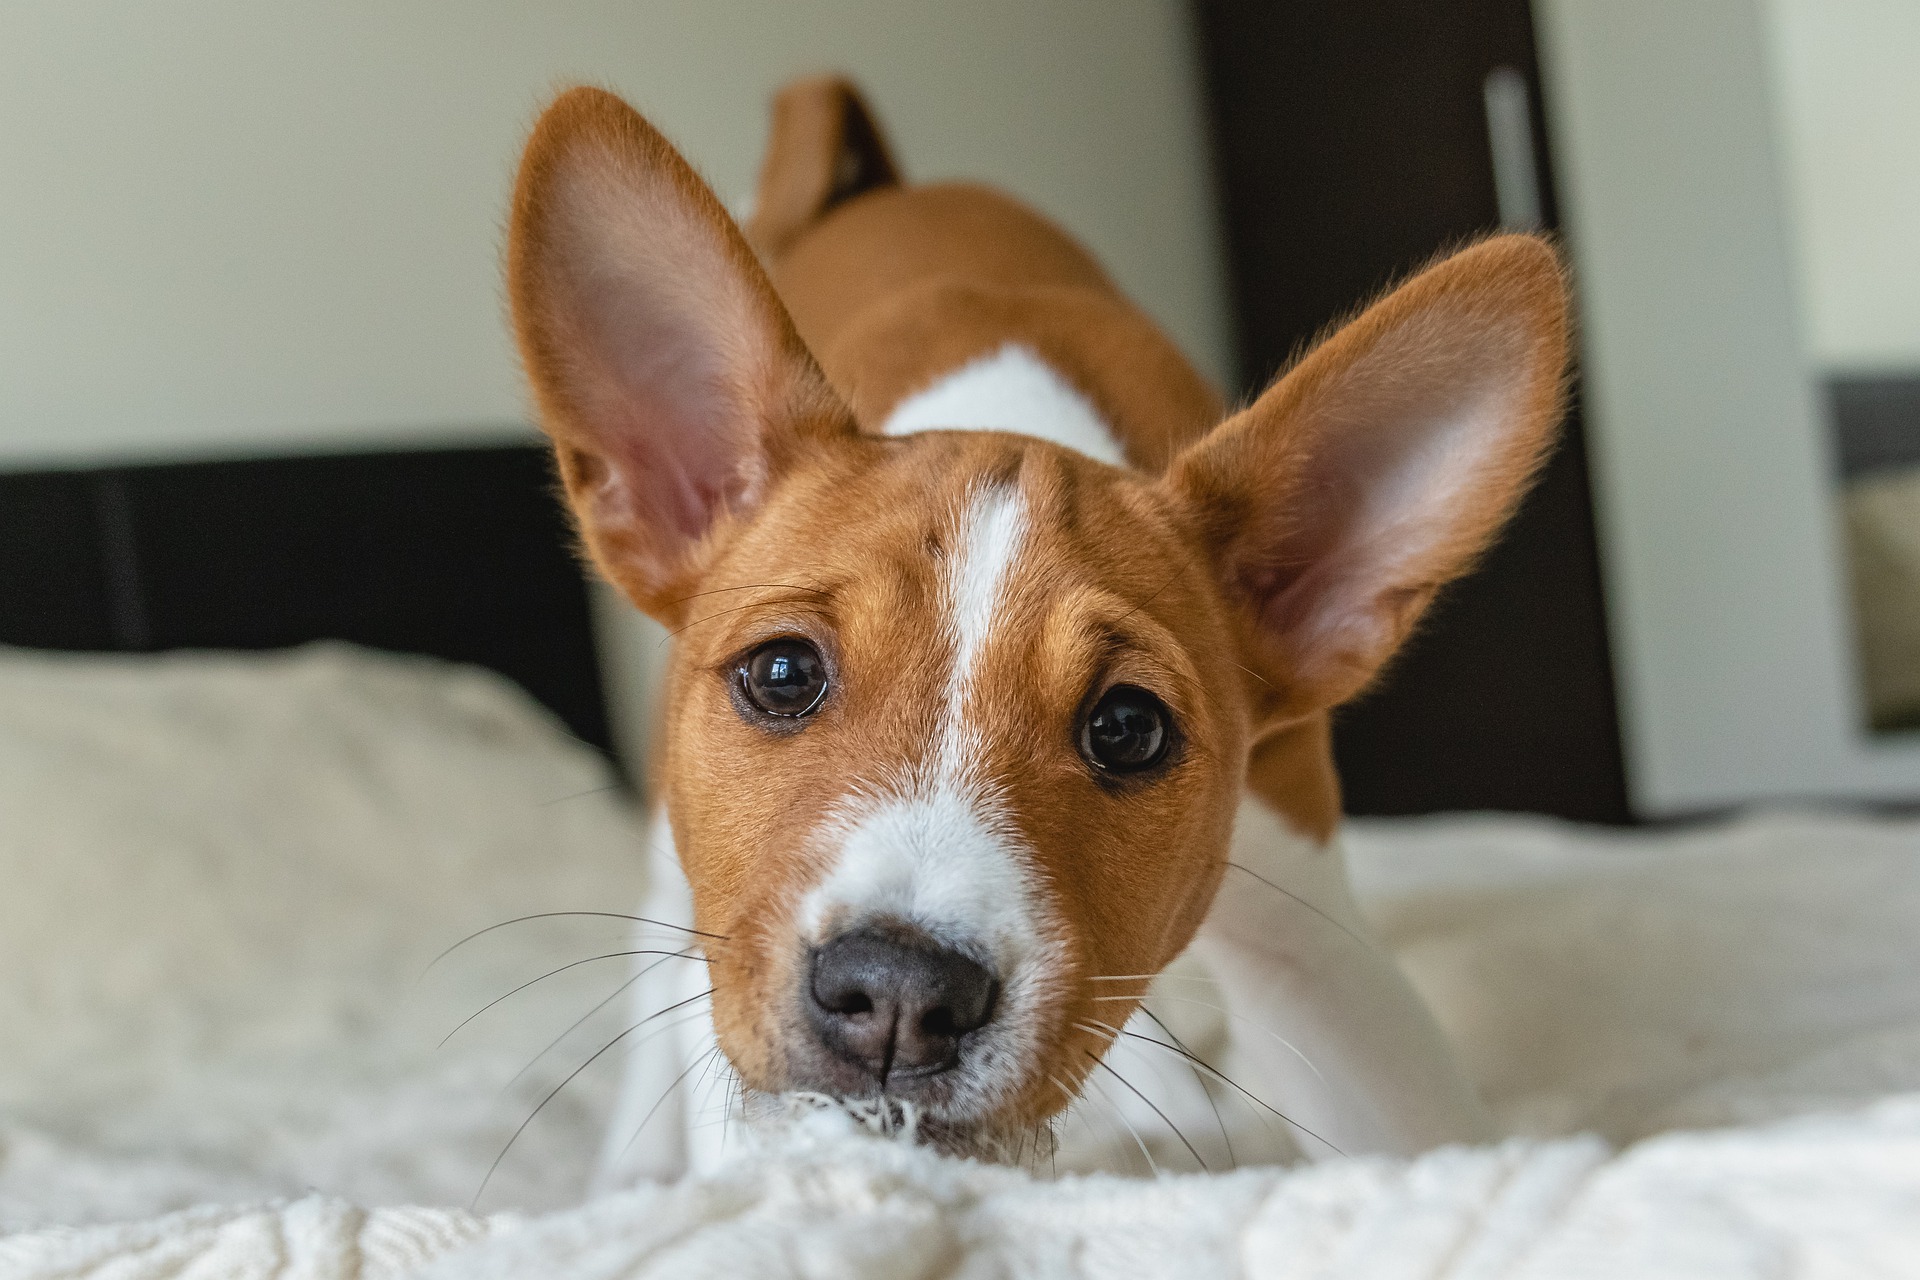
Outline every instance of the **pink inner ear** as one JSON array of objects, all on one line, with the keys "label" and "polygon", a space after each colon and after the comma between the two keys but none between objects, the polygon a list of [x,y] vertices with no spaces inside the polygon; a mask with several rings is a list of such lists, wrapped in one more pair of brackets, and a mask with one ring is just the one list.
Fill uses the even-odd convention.
[{"label": "pink inner ear", "polygon": [[516,181],[508,245],[508,283],[516,330],[545,429],[553,437],[585,545],[603,572],[642,607],[673,616],[677,587],[697,573],[716,522],[757,502],[796,435],[852,430],[852,423],[795,333],[765,274],[725,210],[667,141],[626,104],[600,89],[576,88],[561,95],[536,124]]},{"label": "pink inner ear", "polygon": [[603,461],[606,473],[596,497],[598,519],[631,524],[644,542],[669,555],[701,538],[724,509],[750,485],[760,446],[750,386],[765,358],[754,359],[754,341],[765,341],[767,322],[754,314],[752,291],[727,275],[735,268],[713,230],[689,221],[688,211],[667,201],[614,200],[593,191],[575,214],[592,220],[570,237],[558,260],[552,308],[565,337],[570,367],[564,375],[576,407],[574,427],[586,437],[579,442]]},{"label": "pink inner ear", "polygon": [[703,535],[725,504],[737,496],[742,476],[742,454],[751,439],[709,353],[657,317],[633,315],[636,308],[627,305],[600,326],[586,348],[598,369],[589,382],[595,394],[582,413],[606,465],[606,498],[629,519],[646,522],[667,539],[693,542]]},{"label": "pink inner ear", "polygon": [[1383,661],[1436,588],[1463,570],[1500,520],[1529,468],[1515,463],[1516,439],[1538,431],[1526,418],[1526,392],[1533,371],[1521,333],[1473,325],[1467,342],[1438,316],[1428,316],[1387,337],[1320,388],[1293,427],[1308,443],[1275,541],[1267,546],[1260,621],[1306,666],[1348,667]]}]

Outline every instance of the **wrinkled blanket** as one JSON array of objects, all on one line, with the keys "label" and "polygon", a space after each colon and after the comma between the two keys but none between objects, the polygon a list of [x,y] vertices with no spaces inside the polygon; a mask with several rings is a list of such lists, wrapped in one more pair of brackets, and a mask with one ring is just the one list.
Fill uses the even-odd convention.
[{"label": "wrinkled blanket", "polygon": [[1846,1276],[1920,1273],[1920,821],[1783,813],[1670,832],[1601,832],[1533,819],[1473,817],[1355,824],[1348,838],[1361,901],[1437,1012],[1511,1140],[1404,1162],[1339,1160],[1303,1169],[1053,1181],[939,1158],[819,1112],[740,1150],[721,1177],[582,1202],[614,1075],[590,1070],[566,1085],[508,1147],[537,1104],[619,1028],[589,1014],[631,969],[592,960],[489,1006],[543,972],[633,945],[620,920],[560,916],[487,933],[429,968],[453,940],[520,914],[624,909],[637,899],[642,830],[602,763],[505,682],[470,671],[326,647],[285,656],[86,660],[0,653],[0,1226],[0,1280],[24,1277],[779,1276]]},{"label": "wrinkled blanket", "polygon": [[365,1211],[322,1196],[249,1208],[206,1208],[141,1222],[0,1239],[0,1274],[36,1280],[109,1273],[118,1280],[162,1280],[184,1274],[286,1280],[368,1280],[551,1277],[751,1277],[755,1280],[944,1277],[1453,1277],[1830,1277],[1911,1275],[1920,1263],[1920,1097],[1903,1097],[1854,1113],[1713,1133],[1681,1133],[1648,1140],[1612,1157],[1598,1139],[1513,1140],[1496,1147],[1440,1150],[1414,1161],[1352,1160],[1293,1170],[1262,1169],[1151,1180],[1096,1177],[1038,1183],[1016,1171],[942,1159],[899,1142],[811,1124],[705,1180],[623,1194],[533,1220],[414,1208]]}]

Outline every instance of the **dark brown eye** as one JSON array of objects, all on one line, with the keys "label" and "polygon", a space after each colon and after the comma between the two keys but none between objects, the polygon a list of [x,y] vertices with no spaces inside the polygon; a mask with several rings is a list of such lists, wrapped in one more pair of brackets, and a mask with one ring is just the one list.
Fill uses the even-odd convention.
[{"label": "dark brown eye", "polygon": [[1098,768],[1113,773],[1137,772],[1159,763],[1166,753],[1171,730],[1171,715],[1157,696],[1137,686],[1118,685],[1104,693],[1088,713],[1081,732],[1081,748],[1085,757]]},{"label": "dark brown eye", "polygon": [[739,671],[741,686],[748,700],[761,711],[778,717],[800,717],[813,713],[824,699],[828,683],[825,667],[817,650],[810,643],[795,639],[779,639],[761,646],[748,656]]}]

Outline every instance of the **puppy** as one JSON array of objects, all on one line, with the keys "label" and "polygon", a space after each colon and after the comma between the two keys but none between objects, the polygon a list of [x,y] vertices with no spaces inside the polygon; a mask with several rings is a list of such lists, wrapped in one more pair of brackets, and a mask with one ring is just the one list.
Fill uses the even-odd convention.
[{"label": "puppy", "polygon": [[781,94],[754,212],[744,232],[671,145],[621,100],[593,88],[566,91],[534,127],[513,196],[506,274],[520,351],[584,548],[603,575],[674,634],[657,762],[652,917],[701,957],[660,961],[638,981],[626,1099],[608,1137],[607,1180],[673,1176],[714,1159],[733,1116],[794,1092],[875,1101],[946,1151],[1070,1166],[1227,1162],[1419,1149],[1487,1134],[1487,1121],[1429,1014],[1354,909],[1342,861],[1327,715],[1379,673],[1440,589],[1493,540],[1537,469],[1561,412],[1569,327],[1557,253],[1532,236],[1489,238],[1428,267],[1319,343],[1247,408],[1232,412],[1079,245],[1014,200],[976,185],[905,186],[872,117],[845,82],[818,79]]}]

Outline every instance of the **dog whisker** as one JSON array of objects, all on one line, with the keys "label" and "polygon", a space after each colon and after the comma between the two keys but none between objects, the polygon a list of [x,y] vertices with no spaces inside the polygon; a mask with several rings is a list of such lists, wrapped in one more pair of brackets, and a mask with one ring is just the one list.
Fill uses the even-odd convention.
[{"label": "dog whisker", "polygon": [[[1231,1168],[1238,1167],[1229,1132],[1219,1111],[1206,1078],[1196,1067],[1197,1059],[1184,1063],[1207,1101],[1223,1143]],[[1074,1026],[1101,1039],[1111,1046],[1121,1035],[1141,1039],[1148,1039],[1138,1033],[1126,1031],[1096,1019],[1090,1022],[1076,1021]]]},{"label": "dog whisker", "polygon": [[1153,1021],[1175,1043],[1169,1044],[1135,1032],[1122,1032],[1122,1034],[1139,1039],[1181,1056],[1192,1065],[1237,1092],[1260,1108],[1302,1133],[1325,1145],[1337,1155],[1346,1156],[1345,1152],[1330,1140],[1277,1109],[1210,1065],[1182,1044],[1161,1019],[1150,1011],[1143,1009],[1143,1013]]},{"label": "dog whisker", "polygon": [[544,808],[593,795],[622,790],[626,789],[626,783],[616,782],[564,795],[536,803],[535,808]]},{"label": "dog whisker", "polygon": [[661,1024],[643,1036],[622,1047],[618,1060],[625,1061],[643,1050],[649,1043],[682,1027],[697,1023],[710,1017],[710,1010],[697,1009],[692,1012],[670,1020]]},{"label": "dog whisker", "polygon": [[[1205,1077],[1200,1072],[1197,1066],[1208,1066],[1194,1055],[1188,1052],[1185,1056],[1191,1059],[1185,1063],[1206,1100],[1213,1116],[1227,1154],[1230,1167],[1238,1168],[1237,1156],[1234,1152],[1230,1134]],[[1106,1022],[1096,1019],[1091,1022],[1077,1021],[1072,1025],[1102,1040],[1110,1046],[1122,1035],[1137,1038],[1144,1038],[1137,1033],[1125,1031]],[[1169,1120],[1168,1125],[1195,1156],[1196,1161],[1200,1163],[1203,1170],[1210,1170],[1206,1163],[1178,1129],[1171,1125]],[[1141,1094],[1142,1101],[1155,1110],[1156,1114],[1161,1114],[1158,1108]],[[1123,1078],[1122,1083],[1139,1094],[1139,1090]],[[1100,1065],[1111,1071],[1111,1066],[1102,1061]],[[1130,980],[1130,976],[1119,976],[1117,980]],[[1156,1024],[1165,1028],[1158,1018],[1154,1017]],[[1206,1070],[1213,1071],[1209,1065]],[[1162,1044],[1162,1048],[1171,1048]],[[1148,1016],[1153,1016],[1149,1011]]]},{"label": "dog whisker", "polygon": [[641,1027],[666,1013],[713,994],[710,987],[706,992],[661,1010],[628,1027],[596,1051],[570,1073],[543,1098],[520,1124],[494,1159],[470,1203],[470,1211],[477,1212],[478,1203],[492,1177],[514,1144],[546,1106],[569,1084],[604,1054]]},{"label": "dog whisker", "polygon": [[733,1114],[733,1107],[739,1096],[739,1082],[723,1052],[711,1049],[705,1056],[709,1065],[702,1075],[702,1079],[694,1084],[695,1089],[716,1087],[725,1089],[728,1103],[713,1117],[688,1124],[685,1129],[689,1132],[705,1132],[717,1128],[721,1130],[721,1149],[723,1154]]},{"label": "dog whisker", "polygon": [[709,1061],[713,1054],[718,1053],[719,1049],[717,1045],[690,1064],[674,1078],[668,1087],[649,1109],[621,1149],[622,1157],[631,1148],[646,1126],[664,1103],[675,1093],[681,1084],[694,1069]]},{"label": "dog whisker", "polygon": [[1150,1175],[1157,1177],[1160,1171],[1138,1132],[1111,1099],[1100,1093],[1093,1092],[1091,1078],[1082,1081],[1087,1087],[1077,1095],[1056,1077],[1049,1075],[1048,1079],[1067,1099],[1069,1113],[1077,1103],[1084,1101],[1098,1106],[1102,1120],[1123,1146],[1129,1138],[1137,1146]]},{"label": "dog whisker", "polygon": [[[1067,1105],[1060,1114],[1060,1123],[1069,1123],[1076,1107],[1083,1102],[1105,1108],[1096,1112],[1116,1141],[1124,1148],[1128,1136],[1115,1121],[1112,1115],[1113,1107],[1109,1100],[1089,1092],[1076,1093],[1050,1072],[1046,1078],[1065,1098]],[[1057,1158],[1054,1172],[1057,1177]],[[1056,1139],[1056,1156],[1058,1144]],[[1150,1156],[1148,1162],[1151,1169]]]},{"label": "dog whisker", "polygon": [[690,927],[625,913],[592,910],[538,912],[500,922],[475,931],[443,950],[423,970],[422,977],[454,952],[483,936],[500,929],[540,919],[571,917],[588,917],[616,919],[684,933],[712,941],[726,942],[726,936],[709,933]]},{"label": "dog whisker", "polygon": [[1037,1175],[1039,1171],[1040,1158],[1044,1154],[1048,1162],[1049,1176],[1058,1178],[1057,1156],[1059,1144],[1056,1129],[1050,1120],[1037,1120],[1029,1129],[1029,1153],[1026,1166]]},{"label": "dog whisker", "polygon": [[1154,974],[1103,976],[1093,976],[1085,979],[1090,982],[1109,981],[1150,981],[1155,983],[1166,981],[1197,983],[1209,985],[1218,985],[1217,980],[1209,975],[1173,972],[1169,970]]},{"label": "dog whisker", "polygon": [[[1328,1139],[1275,1108],[1217,1070],[1186,1048],[1162,1044],[1163,1048],[1178,1053],[1277,1118],[1340,1155],[1345,1155],[1343,1150]],[[1153,999],[1192,1004],[1212,1010],[1270,1036],[1300,1059],[1324,1085],[1328,1082],[1315,1063],[1292,1043],[1269,1028],[1233,1013],[1214,1003],[1163,993],[1154,993]],[[1143,1004],[1140,1010],[1157,1024],[1170,1038],[1177,1039],[1163,1021]],[[1093,996],[1092,1000],[1101,1001],[1129,999],[1133,997]],[[1161,1044],[1149,1037],[1139,1037],[1151,1043]],[[1134,1037],[1139,1033],[1121,1032]]]},{"label": "dog whisker", "polygon": [[[1104,1091],[1101,1096],[1112,1116],[1132,1139],[1139,1150],[1147,1166],[1150,1176],[1157,1178],[1162,1177],[1162,1172],[1140,1134],[1122,1110],[1108,1098],[1104,1098]],[[1095,1084],[1090,1075],[1086,1082],[1090,1090]]]},{"label": "dog whisker", "polygon": [[698,1110],[701,1101],[702,1091],[708,1089],[713,1081],[713,1067],[717,1052],[717,1045],[703,1053],[697,1061],[702,1065],[698,1076],[692,1083],[688,1091],[689,1109],[690,1114]]},{"label": "dog whisker", "polygon": [[730,1127],[736,1107],[743,1103],[743,1083],[737,1071],[722,1051],[717,1058],[719,1070],[713,1077],[724,1094],[719,1120],[721,1131],[720,1151],[724,1157],[730,1134]]},{"label": "dog whisker", "polygon": [[[1224,1075],[1189,1049],[1155,1013],[1144,1008],[1140,1011],[1157,1025],[1187,1061],[1189,1069],[1207,1101],[1216,1121],[1231,1167],[1238,1168],[1237,1157],[1233,1149],[1230,1134],[1221,1116],[1207,1077],[1201,1074],[1201,1068],[1214,1075],[1225,1079]],[[1135,1035],[1140,1033],[1125,1032],[1118,1028],[1109,1028],[1122,1034]],[[1099,1026],[1108,1027],[1106,1023],[1094,1020]],[[1262,1115],[1263,1124],[1270,1126]]]},{"label": "dog whisker", "polygon": [[[1236,1090],[1258,1107],[1252,1112],[1269,1132],[1273,1132],[1272,1122],[1264,1112],[1269,1112],[1318,1140],[1325,1141],[1308,1129],[1287,1117],[1182,1046],[1171,1045],[1136,1032],[1115,1029],[1109,1024],[1095,1021],[1097,1025],[1116,1035],[1142,1041],[1175,1054],[1189,1069],[1207,1099],[1230,1159],[1237,1168],[1237,1158],[1233,1152],[1230,1135],[1207,1083],[1209,1077],[1216,1079]],[[1165,1025],[1155,1016],[1154,1021],[1165,1031]]]},{"label": "dog whisker", "polygon": [[699,1078],[694,1084],[692,1094],[697,1098],[703,1090],[709,1089],[716,1079],[713,1069],[716,1061],[725,1062],[717,1044],[705,1056],[706,1065]]},{"label": "dog whisker", "polygon": [[1316,904],[1268,879],[1247,867],[1230,859],[1224,864],[1229,868],[1240,871],[1258,882],[1292,900],[1329,923],[1369,951],[1378,951],[1377,945],[1370,940],[1363,937]]},{"label": "dog whisker", "polygon": [[[1310,1058],[1289,1040],[1270,1029],[1243,1016],[1234,1013],[1217,1004],[1188,997],[1155,992],[1151,998],[1190,1004],[1213,1010],[1230,1019],[1266,1034],[1298,1057],[1323,1084],[1327,1083],[1324,1076]],[[1096,996],[1088,997],[1095,1002],[1122,1000],[1136,1001],[1140,998],[1129,995],[1115,996]]]},{"label": "dog whisker", "polygon": [[538,1065],[545,1056],[556,1048],[590,1019],[643,978],[672,957],[668,955],[643,967],[626,979],[607,996],[597,1003],[545,1047],[506,1083],[505,1089],[510,1089]]},{"label": "dog whisker", "polygon": [[1211,1171],[1205,1160],[1170,1117],[1142,1091],[1114,1068],[1097,1055],[1084,1051],[1097,1067],[1106,1071],[1131,1092],[1158,1117],[1189,1152],[1205,1173]]},{"label": "dog whisker", "polygon": [[706,960],[702,953],[665,951],[657,949],[641,949],[606,953],[571,962],[551,970],[517,986],[486,1004],[463,1019],[438,1042],[437,1048],[442,1048],[467,1025],[509,998],[539,983],[578,966],[613,959],[651,955],[667,959],[674,958]]}]

